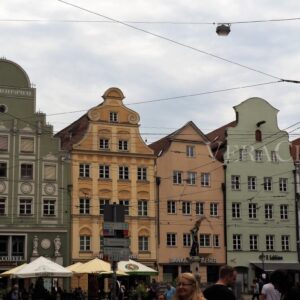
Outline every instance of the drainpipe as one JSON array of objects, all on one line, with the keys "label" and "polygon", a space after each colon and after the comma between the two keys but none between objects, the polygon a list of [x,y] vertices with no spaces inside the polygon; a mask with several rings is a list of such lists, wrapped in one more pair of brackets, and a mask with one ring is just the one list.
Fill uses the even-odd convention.
[{"label": "drainpipe", "polygon": [[300,195],[298,189],[298,184],[299,184],[298,180],[297,173],[300,172],[300,166],[297,166],[296,164],[296,168],[297,169],[293,170],[294,178],[295,185],[294,183],[295,199],[295,208],[296,226],[296,243],[298,258],[298,262],[300,262],[300,248],[299,225],[299,211]]},{"label": "drainpipe", "polygon": [[226,184],[226,175],[227,165],[223,165],[224,175],[224,183],[222,184],[223,198],[224,223],[224,236],[225,258],[225,262],[227,265],[227,218],[226,214],[227,208],[227,203]]},{"label": "drainpipe", "polygon": [[158,247],[160,244],[160,198],[159,189],[161,181],[161,179],[160,177],[156,177],[156,193],[157,209],[156,213],[157,219],[157,241]]}]

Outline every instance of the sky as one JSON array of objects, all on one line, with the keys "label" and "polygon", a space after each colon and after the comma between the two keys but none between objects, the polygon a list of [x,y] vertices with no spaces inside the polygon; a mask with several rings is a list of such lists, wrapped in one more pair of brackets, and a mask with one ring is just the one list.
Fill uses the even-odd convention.
[{"label": "sky", "polygon": [[[300,1],[258,0],[235,1],[231,0],[129,0],[68,0],[64,2],[57,0],[0,0],[0,56],[17,63],[26,71],[37,92],[36,110],[46,113],[48,122],[53,125],[55,133],[72,123],[91,108],[101,103],[104,92],[111,87],[119,87],[125,95],[124,104],[140,114],[141,133],[148,144],[179,128],[189,121],[193,121],[203,132],[207,133],[235,119],[234,106],[251,97],[261,97],[279,110],[278,116],[279,128],[289,131],[291,140],[300,137],[299,108],[300,84],[277,81],[281,79],[300,80],[300,41],[299,37],[300,19]],[[216,35],[216,26],[221,23],[231,24],[231,32],[226,38]],[[297,20],[266,22],[243,22],[293,18]],[[145,102],[167,98],[174,98],[169,100]]]}]

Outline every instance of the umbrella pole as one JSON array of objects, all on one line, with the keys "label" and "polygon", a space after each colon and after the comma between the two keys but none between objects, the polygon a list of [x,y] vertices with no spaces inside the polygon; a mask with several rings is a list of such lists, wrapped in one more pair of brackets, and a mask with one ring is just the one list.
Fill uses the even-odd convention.
[{"label": "umbrella pole", "polygon": [[112,263],[113,274],[112,278],[113,280],[112,285],[113,283],[112,290],[112,300],[116,300],[117,299],[116,294],[116,290],[117,278],[116,273],[117,267],[117,263],[118,262],[114,261]]}]

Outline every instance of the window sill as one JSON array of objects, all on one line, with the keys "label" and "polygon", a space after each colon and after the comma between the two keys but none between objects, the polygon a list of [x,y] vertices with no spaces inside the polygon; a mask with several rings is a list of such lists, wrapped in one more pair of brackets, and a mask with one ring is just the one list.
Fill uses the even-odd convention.
[{"label": "window sill", "polygon": [[112,182],[112,179],[110,178],[98,178],[98,181],[111,182]]},{"label": "window sill", "polygon": [[78,177],[79,180],[83,180],[90,181],[93,179],[90,177]]},{"label": "window sill", "polygon": [[125,182],[129,183],[132,181],[129,179],[118,179],[118,182]]},{"label": "window sill", "polygon": [[79,254],[90,254],[94,252],[90,250],[79,250]]},{"label": "window sill", "polygon": [[137,183],[144,183],[142,184],[150,183],[150,181],[148,180],[139,179],[138,178]]}]

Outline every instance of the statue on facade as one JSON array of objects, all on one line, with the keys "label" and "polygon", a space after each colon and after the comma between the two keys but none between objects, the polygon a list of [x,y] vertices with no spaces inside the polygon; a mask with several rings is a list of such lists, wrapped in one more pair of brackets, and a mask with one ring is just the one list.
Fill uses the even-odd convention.
[{"label": "statue on facade", "polygon": [[37,236],[34,236],[33,239],[33,247],[32,256],[39,256],[38,249],[38,244],[39,240]]},{"label": "statue on facade", "polygon": [[60,256],[61,256],[60,250],[61,246],[61,239],[58,235],[54,240],[55,253],[54,254],[55,257]]},{"label": "statue on facade", "polygon": [[195,223],[194,227],[190,230],[192,237],[192,244],[190,252],[190,256],[198,256],[199,254],[199,245],[198,234],[201,223],[205,218],[204,216],[200,218],[195,222]]}]

